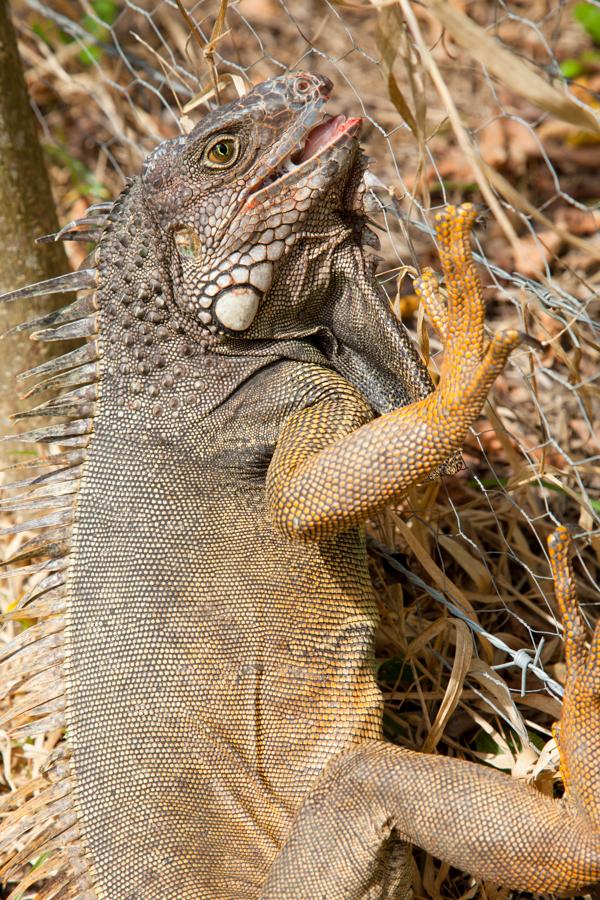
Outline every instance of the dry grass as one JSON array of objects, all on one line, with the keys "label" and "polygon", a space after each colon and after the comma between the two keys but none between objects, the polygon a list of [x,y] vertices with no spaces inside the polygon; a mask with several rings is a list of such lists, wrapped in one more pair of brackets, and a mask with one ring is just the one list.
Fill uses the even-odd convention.
[{"label": "dry grass", "polygon": [[[563,677],[562,645],[545,550],[545,539],[557,521],[573,524],[577,536],[579,594],[592,620],[600,597],[600,487],[598,291],[598,100],[600,65],[590,61],[570,90],[557,77],[558,62],[593,52],[592,42],[571,15],[573,3],[531,2],[394,3],[240,0],[218,22],[220,3],[181,1],[199,29],[190,37],[189,24],[168,1],[137,3],[147,16],[121,2],[111,30],[90,25],[88,0],[45,0],[44,5],[17,0],[22,46],[30,89],[45,127],[57,200],[64,221],[81,214],[92,199],[117,194],[124,174],[134,173],[156,139],[178,133],[177,103],[193,119],[202,113],[201,91],[227,99],[245,77],[254,83],[288,65],[322,70],[336,81],[335,110],[366,115],[365,138],[374,173],[389,190],[379,190],[384,259],[379,270],[392,299],[418,334],[434,371],[440,348],[417,316],[406,266],[436,265],[435,248],[425,230],[432,210],[446,201],[470,199],[490,207],[478,236],[491,327],[519,327],[545,343],[544,353],[518,352],[495,388],[485,413],[464,448],[466,469],[456,477],[413,490],[401,509],[389,511],[370,526],[372,536],[396,553],[392,561],[374,551],[371,568],[380,601],[381,623],[377,648],[388,738],[410,747],[477,760],[533,780],[545,792],[557,791],[556,755],[549,728],[561,709],[555,695],[530,671],[521,696],[522,672],[517,666],[493,670],[512,658],[494,648],[484,634],[496,637],[514,650],[539,651],[538,667],[559,683]],[[414,874],[417,897],[501,897],[507,892],[479,884],[419,852]],[[60,734],[20,746],[0,742],[5,782],[12,786],[37,769]],[[97,59],[85,62],[80,27],[93,31]],[[13,577],[1,591],[4,609],[24,587]],[[79,40],[66,43],[60,32],[61,16],[72,19]],[[449,613],[436,591],[460,608],[477,630]],[[397,571],[398,562],[423,580],[414,585]]]}]

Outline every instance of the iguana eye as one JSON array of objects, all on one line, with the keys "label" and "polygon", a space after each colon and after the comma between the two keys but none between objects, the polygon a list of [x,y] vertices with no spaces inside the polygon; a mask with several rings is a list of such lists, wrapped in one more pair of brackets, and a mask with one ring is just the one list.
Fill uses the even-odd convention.
[{"label": "iguana eye", "polygon": [[212,143],[207,149],[205,153],[205,160],[208,165],[214,168],[222,168],[231,166],[237,160],[239,153],[239,142],[235,137],[222,136]]}]

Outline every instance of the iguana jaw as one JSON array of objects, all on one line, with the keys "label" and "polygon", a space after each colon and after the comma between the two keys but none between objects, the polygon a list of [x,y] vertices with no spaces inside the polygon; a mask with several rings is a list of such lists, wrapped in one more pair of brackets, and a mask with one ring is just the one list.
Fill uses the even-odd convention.
[{"label": "iguana jaw", "polygon": [[347,119],[342,114],[318,124],[307,131],[303,139],[290,151],[284,152],[269,172],[258,179],[249,189],[245,207],[252,208],[264,199],[279,194],[282,188],[288,188],[298,181],[304,181],[309,174],[325,164],[329,158],[338,154],[341,148],[356,142],[361,130],[362,120],[357,117]]}]

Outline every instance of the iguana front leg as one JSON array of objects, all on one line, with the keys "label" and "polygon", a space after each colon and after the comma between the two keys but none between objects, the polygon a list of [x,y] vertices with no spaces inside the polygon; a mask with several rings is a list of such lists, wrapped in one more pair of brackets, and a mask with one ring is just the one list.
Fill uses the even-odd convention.
[{"label": "iguana front leg", "polygon": [[[342,403],[318,403],[291,416],[280,435],[267,477],[268,497],[274,521],[279,528],[290,535],[320,536],[344,530],[401,497],[411,485],[418,483],[461,446],[468,429],[480,413],[489,389],[521,337],[515,330],[498,333],[484,349],[484,306],[480,283],[472,259],[469,238],[476,211],[470,203],[457,208],[451,207],[437,216],[436,229],[449,297],[447,315],[443,315],[432,292],[422,291],[423,301],[431,306],[432,318],[445,336],[445,350],[438,389],[424,399],[387,414],[356,428],[356,409]],[[341,432],[350,432],[332,441]]]},{"label": "iguana front leg", "polygon": [[568,557],[569,544],[567,530],[561,527],[548,540],[556,594],[564,621],[567,676],[560,731],[560,757],[566,792],[562,800],[552,800],[531,787],[489,768],[463,761],[410,752],[382,742],[371,742],[338,757],[328,767],[305,802],[265,884],[260,900],[307,900],[342,897],[346,900],[387,897],[406,898],[410,893],[405,881],[388,892],[381,891],[382,871],[394,840],[412,842],[464,871],[511,888],[539,892],[580,890],[600,880],[600,622],[596,629],[589,652],[585,646],[585,628],[577,604]]}]

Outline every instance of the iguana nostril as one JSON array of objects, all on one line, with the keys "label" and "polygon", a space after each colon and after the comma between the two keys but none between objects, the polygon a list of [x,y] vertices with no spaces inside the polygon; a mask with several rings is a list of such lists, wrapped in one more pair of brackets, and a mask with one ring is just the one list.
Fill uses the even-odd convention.
[{"label": "iguana nostril", "polygon": [[316,77],[318,77],[321,83],[319,89],[320,94],[327,99],[330,97],[334,87],[333,83],[330,79],[325,76],[320,75]]}]

